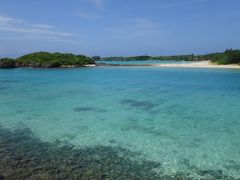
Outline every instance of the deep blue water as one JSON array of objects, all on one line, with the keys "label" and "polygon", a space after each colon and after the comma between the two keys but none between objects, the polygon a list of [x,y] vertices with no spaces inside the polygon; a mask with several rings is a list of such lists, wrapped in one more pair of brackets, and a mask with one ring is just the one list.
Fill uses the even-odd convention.
[{"label": "deep blue water", "polygon": [[0,124],[4,127],[11,129],[22,127],[29,127],[37,137],[46,142],[53,142],[57,140],[73,144],[76,148],[91,147],[98,145],[117,147],[122,147],[138,154],[135,160],[140,162],[144,159],[161,162],[162,166],[155,169],[166,174],[172,174],[178,171],[192,174],[192,176],[197,176],[192,167],[203,169],[222,170],[225,174],[240,178],[240,74],[240,70],[222,69],[173,68],[143,67],[97,67],[95,68],[63,69],[26,69],[0,70]]}]

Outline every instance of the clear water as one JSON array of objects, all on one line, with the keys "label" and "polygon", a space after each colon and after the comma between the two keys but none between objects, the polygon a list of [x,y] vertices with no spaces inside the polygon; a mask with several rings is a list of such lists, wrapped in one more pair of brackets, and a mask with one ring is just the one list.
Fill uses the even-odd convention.
[{"label": "clear water", "polygon": [[183,64],[190,63],[192,62],[190,61],[176,61],[170,60],[172,61],[155,60],[145,60],[143,61],[97,61],[97,63],[102,63],[116,65],[114,64],[123,65],[142,65],[157,64],[180,64],[185,63]]},{"label": "clear water", "polygon": [[101,145],[118,147],[119,146],[137,153],[139,162],[144,158],[153,161],[161,162],[162,166],[156,169],[168,174],[174,173],[178,171],[185,172],[195,175],[194,169],[222,170],[225,174],[240,178],[240,71],[227,69],[188,69],[145,67],[98,67],[96,68],[64,69],[28,69],[0,70],[0,124],[4,127],[12,129],[22,127],[29,127],[41,140],[51,142],[56,140],[65,141],[73,144],[77,147],[81,147]]}]

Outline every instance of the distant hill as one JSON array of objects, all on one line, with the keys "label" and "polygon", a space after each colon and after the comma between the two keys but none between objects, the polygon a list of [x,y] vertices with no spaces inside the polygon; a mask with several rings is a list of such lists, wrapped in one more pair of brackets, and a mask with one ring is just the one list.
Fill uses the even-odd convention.
[{"label": "distant hill", "polygon": [[16,59],[16,65],[19,67],[44,67],[49,68],[65,66],[79,66],[77,67],[83,66],[89,64],[93,64],[94,62],[92,59],[83,55],[79,55],[58,53],[38,52],[36,53],[28,54],[20,57]]},{"label": "distant hill", "polygon": [[131,61],[135,60],[139,61],[150,60],[174,60],[178,61],[182,60],[189,61],[195,61],[199,60],[199,56],[187,55],[177,55],[175,56],[139,56],[123,57],[109,57],[101,58],[101,60],[110,61]]},{"label": "distant hill", "polygon": [[6,58],[0,59],[0,67],[4,68],[17,67],[27,67],[44,68],[48,68],[67,67],[67,66],[80,67],[89,64],[94,64],[94,63],[93,59],[83,55],[77,55],[66,53],[67,54],[59,53],[40,52],[36,52],[36,53],[27,54],[20,57],[16,59],[12,59]]},{"label": "distant hill", "polygon": [[143,56],[121,57],[111,57],[101,58],[97,56],[91,58],[83,55],[78,55],[67,53],[60,53],[38,52],[24,55],[18,58],[14,59],[8,58],[4,58],[0,59],[0,68],[28,67],[41,68],[47,68],[70,67],[80,67],[84,66],[88,64],[95,64],[95,61],[101,60],[112,61],[131,61],[136,60],[140,61],[147,60],[168,60],[183,61],[181,60],[190,61],[197,61],[210,60],[218,64],[240,64],[240,50],[229,49],[222,53],[214,53],[203,55],[187,55],[165,56]]},{"label": "distant hill", "polygon": [[192,55],[194,54],[189,55],[185,55],[167,56],[142,56],[124,57],[109,57],[101,58],[101,60],[110,61],[131,61],[136,60],[140,61],[147,60],[168,60],[183,61],[181,60],[188,61],[199,61],[210,60],[218,64],[240,64],[240,50],[235,50],[229,49],[222,53],[214,53],[203,55]]}]

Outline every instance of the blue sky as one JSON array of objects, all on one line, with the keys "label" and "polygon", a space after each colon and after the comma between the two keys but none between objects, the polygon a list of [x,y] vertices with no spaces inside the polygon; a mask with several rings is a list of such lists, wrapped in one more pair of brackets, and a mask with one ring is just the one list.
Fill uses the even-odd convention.
[{"label": "blue sky", "polygon": [[225,50],[227,48],[240,48],[240,0],[0,0],[0,57],[8,56],[15,57],[26,53],[38,51],[63,52],[70,52],[79,54],[107,56],[118,55],[126,56],[133,55],[163,55],[186,54],[192,53],[199,54]]}]

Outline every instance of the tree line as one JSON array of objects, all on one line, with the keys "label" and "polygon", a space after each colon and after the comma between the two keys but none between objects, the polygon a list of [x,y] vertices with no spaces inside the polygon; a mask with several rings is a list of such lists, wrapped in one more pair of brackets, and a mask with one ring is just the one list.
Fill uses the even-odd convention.
[{"label": "tree line", "polygon": [[192,54],[186,55],[164,56],[145,56],[147,55],[142,56],[122,57],[123,56],[119,57],[115,56],[116,57],[107,57],[99,59],[99,60],[112,61],[129,61],[136,60],[140,61],[145,60],[166,60],[183,61],[200,61],[209,60],[218,64],[240,64],[240,50],[227,49],[225,52],[221,53],[214,53],[203,55],[196,55]]},{"label": "tree line", "polygon": [[45,68],[50,68],[65,67],[69,66],[78,67],[84,66],[88,64],[94,64],[94,60],[92,58],[82,55],[76,55],[69,53],[57,53],[41,52],[37,52],[35,53],[27,54],[22,56],[15,59],[8,58],[4,58],[0,59],[0,67],[5,68],[24,67]]},{"label": "tree line", "polygon": [[111,57],[101,58],[97,56],[91,58],[83,55],[77,55],[69,53],[59,53],[39,52],[27,54],[22,56],[15,59],[7,58],[0,58],[0,68],[28,67],[43,68],[48,68],[69,67],[67,66],[74,67],[80,67],[84,66],[88,64],[94,64],[97,60],[116,61],[129,61],[136,60],[140,61],[147,60],[168,60],[183,61],[181,60],[188,61],[198,61],[209,60],[215,63],[220,64],[240,64],[240,50],[227,49],[224,53],[214,53],[203,55],[194,55],[192,54],[188,55],[166,56],[149,56],[143,55],[145,56],[122,57]]}]

